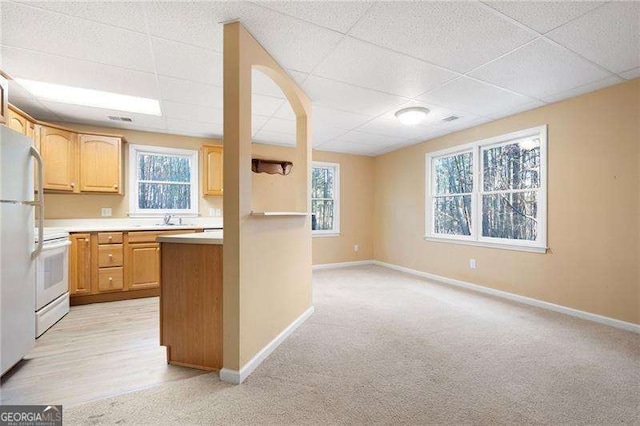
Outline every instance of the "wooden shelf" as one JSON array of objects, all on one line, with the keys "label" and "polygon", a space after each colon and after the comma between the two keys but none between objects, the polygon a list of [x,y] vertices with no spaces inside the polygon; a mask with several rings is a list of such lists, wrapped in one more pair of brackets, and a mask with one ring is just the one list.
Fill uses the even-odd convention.
[{"label": "wooden shelf", "polygon": [[267,217],[268,216],[308,216],[311,214],[304,212],[280,212],[274,211],[260,212],[252,211],[251,214],[253,216]]}]

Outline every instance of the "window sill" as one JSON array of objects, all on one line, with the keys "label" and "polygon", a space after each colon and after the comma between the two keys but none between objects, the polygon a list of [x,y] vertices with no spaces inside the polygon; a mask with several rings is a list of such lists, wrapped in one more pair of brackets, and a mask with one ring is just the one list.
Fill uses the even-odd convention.
[{"label": "window sill", "polygon": [[444,243],[449,243],[482,247],[489,248],[507,250],[528,252],[535,253],[547,253],[548,247],[529,246],[513,244],[495,243],[475,241],[437,237],[424,236],[425,241]]},{"label": "window sill", "polygon": [[165,214],[171,214],[172,217],[200,217],[199,213],[182,213],[160,212],[155,212],[153,213],[128,213],[128,216],[132,218],[161,218],[165,216]]},{"label": "window sill", "polygon": [[341,233],[337,232],[327,233],[314,233],[312,230],[312,237],[336,237],[341,236]]}]

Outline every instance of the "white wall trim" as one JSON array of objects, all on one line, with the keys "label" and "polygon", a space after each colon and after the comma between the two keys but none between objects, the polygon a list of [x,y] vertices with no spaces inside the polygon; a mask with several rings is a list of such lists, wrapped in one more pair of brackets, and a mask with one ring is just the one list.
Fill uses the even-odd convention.
[{"label": "white wall trim", "polygon": [[237,384],[242,383],[276,348],[292,333],[310,317],[314,311],[314,307],[311,306],[297,318],[278,335],[245,364],[241,367],[240,371],[222,368],[219,373],[221,381]]},{"label": "white wall trim", "polygon": [[374,264],[425,278],[447,284],[499,297],[513,301],[557,312],[587,320],[640,334],[640,325],[611,318],[539,300],[471,283],[416,270],[393,264],[375,260]]},{"label": "white wall trim", "polygon": [[374,264],[376,262],[373,260],[364,260],[360,261],[341,262],[335,263],[321,264],[313,265],[312,268],[314,270],[328,269],[339,268],[355,266],[370,265]]}]

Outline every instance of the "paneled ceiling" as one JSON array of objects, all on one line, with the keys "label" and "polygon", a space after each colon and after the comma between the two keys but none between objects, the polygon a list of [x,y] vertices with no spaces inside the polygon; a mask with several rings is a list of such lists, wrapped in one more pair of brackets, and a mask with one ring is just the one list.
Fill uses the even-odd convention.
[{"label": "paneled ceiling", "polygon": [[[36,98],[12,81],[9,100],[38,118],[197,136],[217,137],[222,134],[222,22],[239,19],[312,98],[313,104],[313,144],[317,149],[368,155],[378,154],[628,80],[640,77],[640,2],[574,2],[386,2],[274,1],[266,2],[1,2],[1,67],[15,77],[158,99],[161,103],[162,117],[62,104]],[[295,143],[294,114],[278,88],[269,78],[256,71],[252,84],[254,141],[279,144]],[[402,126],[394,117],[395,110],[412,105],[422,105],[432,110],[425,122],[415,127]],[[132,123],[114,123],[107,118],[111,115],[131,117]],[[453,115],[460,118],[451,122],[442,120]]]}]

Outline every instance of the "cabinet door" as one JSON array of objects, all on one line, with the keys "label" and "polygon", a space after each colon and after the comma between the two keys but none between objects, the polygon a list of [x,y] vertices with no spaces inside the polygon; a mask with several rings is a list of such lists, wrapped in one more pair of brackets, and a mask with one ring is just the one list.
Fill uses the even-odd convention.
[{"label": "cabinet door", "polygon": [[78,192],[79,188],[76,188],[76,147],[77,135],[71,132],[44,126],[40,128],[40,150],[44,163],[44,189],[71,192]]},{"label": "cabinet door", "polygon": [[69,289],[71,295],[80,295],[91,294],[91,253],[90,234],[72,234],[70,237],[72,244],[69,253]]},{"label": "cabinet door", "polygon": [[96,136],[92,135],[81,134],[79,137],[80,159],[80,190],[90,192],[117,193],[121,193],[121,139],[117,137]]},{"label": "cabinet door", "polygon": [[10,128],[26,136],[32,137],[33,133],[30,127],[32,125],[27,118],[19,114],[13,110],[9,108],[7,111],[7,120],[6,125]]},{"label": "cabinet door", "polygon": [[127,265],[129,276],[127,290],[134,290],[156,288],[160,286],[160,247],[159,243],[143,243],[141,244],[130,244],[128,258],[129,264]]},{"label": "cabinet door", "polygon": [[207,145],[203,147],[203,191],[204,195],[223,195],[223,146],[211,146]]}]

